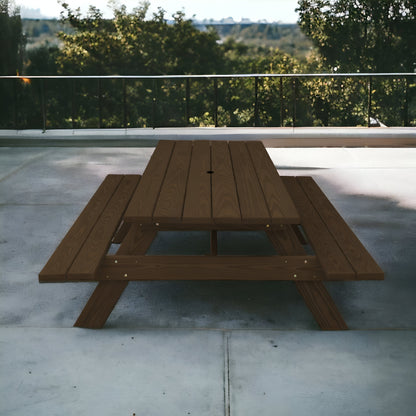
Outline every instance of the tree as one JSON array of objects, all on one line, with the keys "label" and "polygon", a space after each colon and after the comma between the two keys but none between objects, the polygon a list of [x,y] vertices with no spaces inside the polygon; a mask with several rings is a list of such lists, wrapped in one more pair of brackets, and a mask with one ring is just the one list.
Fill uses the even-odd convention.
[{"label": "tree", "polygon": [[114,19],[104,19],[100,10],[90,5],[87,17],[82,17],[78,8],[75,12],[65,3],[61,4],[64,10],[61,15],[64,22],[68,22],[75,30],[74,34],[59,33],[59,35],[64,44],[61,54],[58,58],[59,69],[61,73],[93,74],[134,74],[141,75],[214,73],[220,69],[222,61],[221,50],[217,42],[218,35],[213,31],[201,32],[194,27],[192,21],[185,19],[184,13],[178,12],[173,17],[173,24],[169,24],[165,18],[162,8],[149,19],[146,18],[149,6],[149,2],[144,2],[129,14],[124,6],[113,6]]},{"label": "tree", "polygon": [[356,71],[365,72],[413,72],[416,65],[416,2],[411,0],[300,0],[297,10],[299,14],[299,25],[306,35],[311,38],[326,62],[332,69],[344,72]]},{"label": "tree", "polygon": [[16,75],[17,72],[21,72],[22,68],[24,45],[24,37],[22,33],[22,26],[19,9],[14,8],[9,0],[0,0],[0,73],[3,75]]}]

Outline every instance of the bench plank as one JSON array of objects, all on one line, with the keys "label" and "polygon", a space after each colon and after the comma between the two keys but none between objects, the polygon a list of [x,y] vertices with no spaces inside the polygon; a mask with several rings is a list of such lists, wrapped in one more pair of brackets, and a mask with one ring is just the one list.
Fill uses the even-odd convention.
[{"label": "bench plank", "polygon": [[140,175],[125,175],[120,184],[102,213],[74,261],[68,272],[68,279],[73,280],[92,280],[101,261],[107,252],[113,236],[117,229],[120,223],[125,210],[140,179]]},{"label": "bench plank", "polygon": [[316,183],[311,177],[299,177],[298,180],[304,191],[327,226],[329,230],[355,271],[358,279],[372,280],[377,279],[383,279],[384,273],[357,237]]},{"label": "bench plank", "polygon": [[183,207],[190,164],[192,149],[192,141],[177,141],[174,148],[165,177],[153,215],[153,222],[168,223],[180,223],[182,219]]},{"label": "bench plank", "polygon": [[237,191],[240,207],[242,220],[246,223],[257,223],[270,224],[271,220],[270,213],[267,207],[264,195],[251,159],[246,146],[244,142],[230,142],[229,146],[234,174]]},{"label": "bench plank", "polygon": [[300,224],[300,217],[287,191],[279,174],[262,143],[255,141],[245,143],[249,152],[267,203],[272,219],[272,224],[279,224],[283,223],[290,224]]},{"label": "bench plank", "polygon": [[356,274],[340,248],[317,211],[310,201],[295,177],[282,177],[284,183],[292,198],[295,203],[301,218],[301,224],[307,235],[308,239],[316,254],[321,264],[327,278],[333,280],[355,280]]},{"label": "bench plank", "polygon": [[211,147],[211,159],[212,157],[211,167],[214,173],[212,175],[212,212],[213,222],[217,224],[224,224],[229,223],[237,225],[241,223],[241,214],[235,184],[228,144],[225,142],[217,142],[213,141]]},{"label": "bench plank", "polygon": [[211,209],[211,178],[212,174],[211,165],[211,150],[209,141],[195,141],[193,145],[192,156],[183,211],[183,221],[194,223],[208,223],[212,222]]},{"label": "bench plank", "polygon": [[153,213],[167,169],[174,146],[174,141],[160,141],[154,151],[144,172],[143,177],[125,213],[125,222],[151,223]]},{"label": "bench plank", "polygon": [[108,175],[104,180],[88,203],[56,249],[39,275],[39,282],[60,281],[65,281],[67,272],[98,219],[120,183],[124,175]]}]

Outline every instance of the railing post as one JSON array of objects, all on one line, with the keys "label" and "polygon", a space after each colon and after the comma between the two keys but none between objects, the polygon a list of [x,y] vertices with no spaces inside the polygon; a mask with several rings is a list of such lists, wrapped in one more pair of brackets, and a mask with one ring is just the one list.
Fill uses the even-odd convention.
[{"label": "railing post", "polygon": [[157,102],[157,80],[155,79],[153,79],[152,88],[152,126],[154,130],[156,127],[156,114],[157,106],[156,108]]},{"label": "railing post", "polygon": [[259,125],[259,112],[258,93],[258,77],[255,77],[255,86],[254,90],[255,94],[255,102],[254,111],[255,127],[258,127]]},{"label": "railing post", "polygon": [[214,119],[215,127],[218,127],[218,82],[217,78],[214,78]]},{"label": "railing post", "polygon": [[404,100],[403,119],[403,123],[405,127],[409,126],[409,108],[408,104],[409,96],[409,81],[407,76],[405,79],[405,95]]},{"label": "railing post", "polygon": [[76,116],[75,105],[76,87],[76,80],[74,79],[72,79],[72,95],[71,99],[72,109],[72,117],[71,115],[72,121],[72,129],[75,129],[75,122]]},{"label": "railing post", "polygon": [[19,81],[17,78],[14,83],[13,91],[14,95],[14,125],[16,130],[18,130],[18,89],[18,85]]},{"label": "railing post", "polygon": [[101,128],[102,126],[102,92],[101,94],[102,87],[101,78],[99,78],[98,81],[98,128]]},{"label": "railing post", "polygon": [[185,95],[185,125],[187,126],[189,125],[190,111],[190,79],[188,78],[186,78],[186,82],[185,87],[186,88]]},{"label": "railing post", "polygon": [[293,91],[292,113],[292,126],[295,127],[296,125],[296,111],[297,93],[297,78],[294,78],[292,85]]},{"label": "railing post", "polygon": [[279,87],[280,103],[280,127],[283,127],[284,117],[283,98],[283,77],[279,77],[280,83]]},{"label": "railing post", "polygon": [[368,91],[367,113],[367,126],[370,127],[371,125],[370,119],[371,115],[372,107],[372,78],[371,75],[368,79],[368,83],[367,87]]},{"label": "railing post", "polygon": [[122,80],[123,99],[123,122],[124,128],[127,128],[127,95],[126,84],[126,80],[124,77]]},{"label": "railing post", "polygon": [[41,101],[42,121],[42,127],[44,133],[46,130],[46,109],[45,94],[44,79],[41,79],[40,91],[41,93]]}]

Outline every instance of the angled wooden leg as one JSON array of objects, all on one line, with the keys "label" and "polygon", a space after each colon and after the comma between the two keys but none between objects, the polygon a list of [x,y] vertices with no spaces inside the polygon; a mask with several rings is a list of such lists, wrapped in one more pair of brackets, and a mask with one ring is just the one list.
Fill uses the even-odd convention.
[{"label": "angled wooden leg", "polygon": [[[326,330],[346,330],[348,328],[334,301],[325,287],[323,281],[299,281],[295,284],[298,290],[321,329]],[[300,255],[304,254],[304,250],[292,227],[288,226],[281,227],[272,229],[266,232],[268,236],[278,253],[289,255]]]},{"label": "angled wooden leg", "polygon": [[[96,329],[102,328],[118,301],[124,290],[128,286],[128,281],[101,281],[97,286],[74,325],[76,327]],[[138,225],[131,225],[125,237],[122,242],[117,254],[145,254],[153,240],[157,232],[152,230],[143,231]]]},{"label": "angled wooden leg", "polygon": [[128,232],[131,225],[125,222],[123,222],[120,226],[113,238],[113,241],[111,241],[115,244],[120,244],[126,236]]},{"label": "angled wooden leg", "polygon": [[103,327],[107,319],[111,313],[128,283],[127,281],[111,281],[109,282],[100,282],[97,286],[74,325],[76,327],[88,328],[93,329],[98,329]]},{"label": "angled wooden leg", "polygon": [[321,281],[315,282],[296,282],[296,286],[315,319],[322,330],[347,330],[348,328],[343,318],[329,293]]}]

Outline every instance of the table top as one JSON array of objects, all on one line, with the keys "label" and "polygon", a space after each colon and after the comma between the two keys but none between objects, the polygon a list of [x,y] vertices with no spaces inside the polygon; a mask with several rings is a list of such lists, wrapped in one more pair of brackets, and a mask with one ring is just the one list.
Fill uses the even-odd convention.
[{"label": "table top", "polygon": [[157,146],[146,168],[124,216],[126,222],[146,225],[179,227],[184,226],[211,228],[227,226],[236,227],[243,225],[262,228],[277,224],[300,224],[300,219],[297,210],[263,144],[258,141],[199,141],[160,141]]}]

